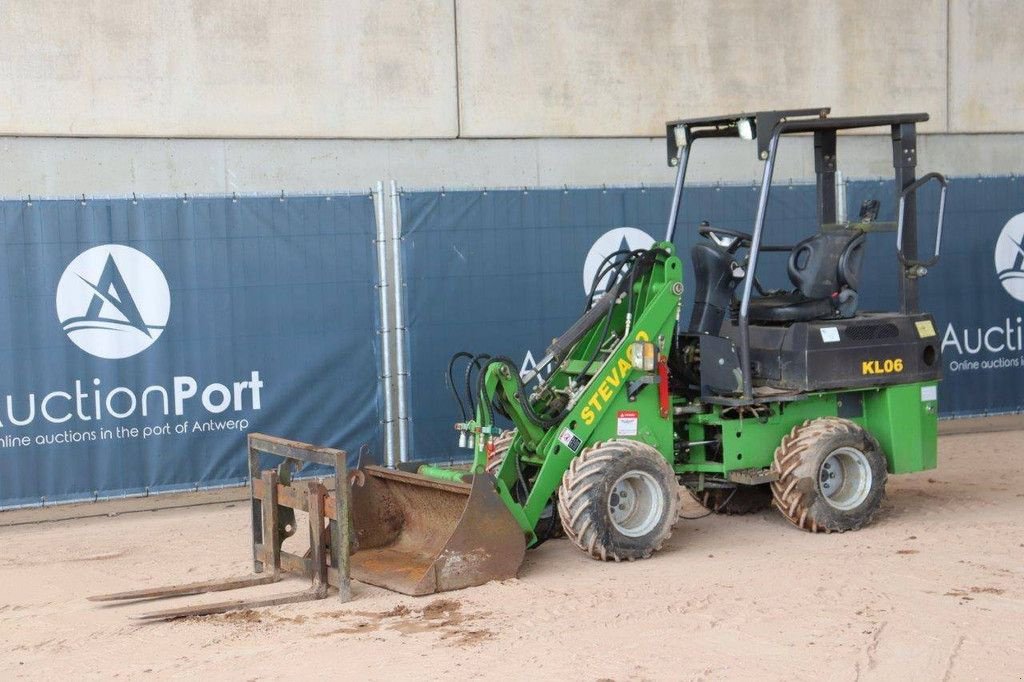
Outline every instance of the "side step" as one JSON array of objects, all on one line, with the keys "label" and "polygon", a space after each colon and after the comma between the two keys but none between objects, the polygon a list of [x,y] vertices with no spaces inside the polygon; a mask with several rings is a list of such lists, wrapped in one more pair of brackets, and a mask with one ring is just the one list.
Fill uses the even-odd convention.
[{"label": "side step", "polygon": [[[310,589],[260,598],[235,600],[149,612],[132,617],[136,619],[153,622],[195,616],[201,616],[325,598],[330,587],[337,587],[342,602],[350,600],[349,556],[351,536],[349,516],[349,490],[345,452],[260,434],[249,434],[248,443],[252,512],[254,575],[155,588],[149,588],[89,597],[94,602],[136,602],[233,590],[279,582],[285,573],[299,574],[310,578],[312,582]],[[303,462],[315,462],[336,469],[333,496],[320,481],[291,482],[290,472]],[[281,550],[283,540],[295,532],[294,510],[307,511],[309,518],[310,550],[303,556]],[[278,470],[259,471],[260,453],[284,457],[285,461]]]}]

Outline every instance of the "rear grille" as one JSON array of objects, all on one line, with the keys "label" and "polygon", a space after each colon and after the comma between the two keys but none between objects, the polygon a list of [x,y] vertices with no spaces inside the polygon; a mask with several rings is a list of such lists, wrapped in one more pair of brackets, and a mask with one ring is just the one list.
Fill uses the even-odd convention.
[{"label": "rear grille", "polygon": [[894,323],[881,323],[879,324],[864,324],[853,326],[847,326],[845,329],[845,334],[849,339],[857,341],[864,341],[880,339],[894,338],[899,336],[899,329]]}]

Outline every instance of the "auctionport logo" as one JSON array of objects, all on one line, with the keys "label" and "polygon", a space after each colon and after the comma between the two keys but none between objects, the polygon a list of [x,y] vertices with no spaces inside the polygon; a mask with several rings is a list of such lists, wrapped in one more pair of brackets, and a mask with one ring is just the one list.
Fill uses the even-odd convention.
[{"label": "auctionport logo", "polygon": [[138,354],[152,345],[162,333],[169,317],[170,295],[166,278],[153,260],[138,250],[122,245],[113,244],[93,247],[78,255],[66,268],[58,283],[56,295],[56,311],[63,328],[72,342],[86,353],[105,359],[122,359]]},{"label": "auctionport logo", "polygon": [[[619,227],[608,231],[599,237],[591,247],[584,261],[583,274],[584,292],[589,294],[594,279],[603,260],[609,255],[618,251],[629,251],[650,248],[654,243],[654,239],[644,231],[634,227]],[[597,293],[603,293],[606,289],[609,276],[605,275],[597,285]]]},{"label": "auctionport logo", "polygon": [[1018,301],[1024,302],[1024,212],[1010,219],[1003,228],[997,241],[995,249],[995,265],[998,276],[1006,292]]}]

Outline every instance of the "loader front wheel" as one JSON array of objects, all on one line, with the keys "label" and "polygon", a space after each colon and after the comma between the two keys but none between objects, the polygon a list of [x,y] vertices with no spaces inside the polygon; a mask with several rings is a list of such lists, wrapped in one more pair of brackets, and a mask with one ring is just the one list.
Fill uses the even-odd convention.
[{"label": "loader front wheel", "polygon": [[512,429],[504,431],[492,440],[493,448],[487,456],[486,467],[486,472],[496,477],[501,467],[510,446],[517,433],[516,429]]},{"label": "loader front wheel", "polygon": [[558,493],[558,510],[566,536],[594,559],[621,561],[647,558],[661,547],[671,534],[678,517],[679,489],[673,470],[657,450],[645,444],[628,440],[612,440],[589,447],[572,461],[562,480]]},{"label": "loader front wheel", "polygon": [[884,497],[887,469],[886,457],[877,441],[866,429],[846,419],[827,417],[807,421],[793,428],[775,451],[772,469],[779,477],[771,484],[775,505],[786,518],[799,528],[813,532],[840,532],[858,529],[869,523],[879,508]]}]

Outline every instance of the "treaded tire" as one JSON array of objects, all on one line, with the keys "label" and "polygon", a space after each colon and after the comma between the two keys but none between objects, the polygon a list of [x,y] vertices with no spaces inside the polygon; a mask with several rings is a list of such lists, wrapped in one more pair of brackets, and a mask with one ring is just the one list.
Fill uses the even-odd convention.
[{"label": "treaded tire", "polygon": [[733,489],[706,489],[701,493],[695,495],[700,503],[711,512],[728,515],[743,515],[759,512],[771,507],[773,498],[772,489],[767,485],[749,486],[741,485]]},{"label": "treaded tire", "polygon": [[[645,444],[629,440],[611,440],[588,447],[570,463],[558,491],[558,510],[566,536],[577,546],[594,559],[621,561],[649,558],[670,537],[679,513],[679,488],[672,467],[655,449]],[[615,484],[628,474],[653,483],[645,489],[661,513],[651,512],[650,530],[640,535],[626,535],[613,521],[609,505]]]},{"label": "treaded tire", "polygon": [[493,439],[493,451],[488,455],[485,469],[488,474],[497,475],[498,471],[503,463],[508,450],[517,432],[516,428],[504,431]]},{"label": "treaded tire", "polygon": [[[780,476],[771,486],[776,508],[792,523],[799,528],[812,532],[841,532],[858,529],[868,524],[879,508],[884,496],[887,473],[886,457],[875,438],[861,426],[843,418],[827,417],[807,421],[794,427],[775,451],[772,470]],[[831,454],[844,451],[860,451],[871,481],[864,480],[859,493],[852,498],[858,504],[842,509],[831,504],[822,488],[822,468]]]}]

